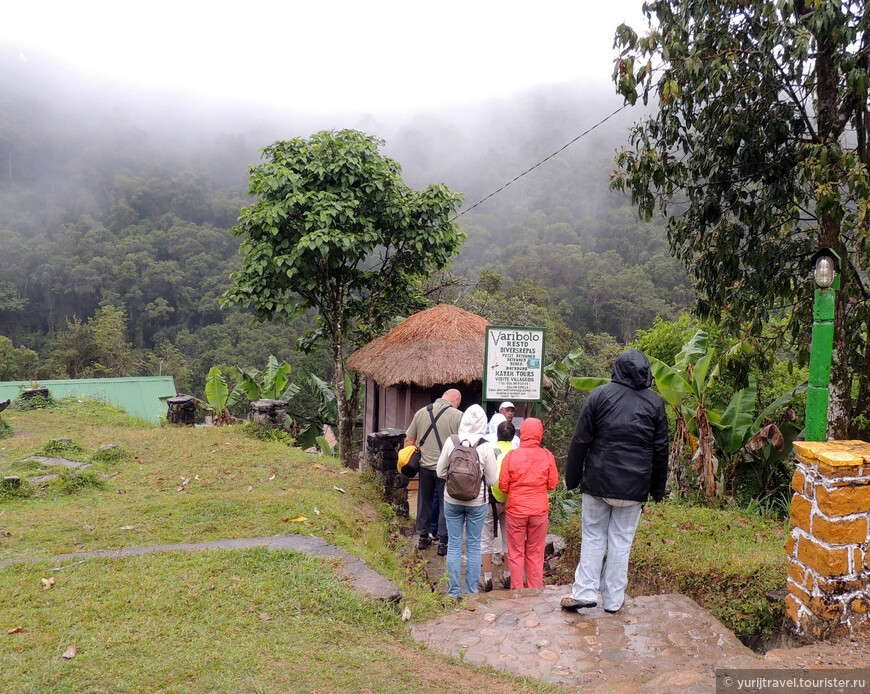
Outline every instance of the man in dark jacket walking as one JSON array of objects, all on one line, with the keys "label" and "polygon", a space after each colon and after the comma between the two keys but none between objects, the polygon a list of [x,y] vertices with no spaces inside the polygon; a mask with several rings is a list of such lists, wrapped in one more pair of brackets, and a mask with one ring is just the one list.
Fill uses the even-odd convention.
[{"label": "man in dark jacket walking", "polygon": [[576,569],[571,596],[563,598],[561,604],[564,609],[574,610],[597,605],[599,587],[605,612],[617,612],[622,606],[627,583],[629,554],[644,504],[650,495],[657,502],[664,497],[668,463],[668,427],[664,401],[649,389],[653,380],[648,358],[638,349],[629,349],[618,356],[613,366],[611,383],[595,388],[583,406],[569,448],[566,471],[566,483],[568,490],[580,486],[582,493],[582,540],[580,561]]}]

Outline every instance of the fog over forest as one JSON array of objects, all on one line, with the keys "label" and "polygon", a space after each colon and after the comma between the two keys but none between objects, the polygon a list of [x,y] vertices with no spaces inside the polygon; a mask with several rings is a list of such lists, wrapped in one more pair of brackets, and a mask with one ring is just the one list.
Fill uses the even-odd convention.
[{"label": "fog over forest", "polygon": [[[221,310],[216,302],[239,262],[237,239],[229,232],[247,198],[247,167],[259,160],[258,150],[276,140],[308,136],[320,130],[354,128],[386,140],[384,152],[401,163],[406,182],[417,189],[438,181],[465,195],[461,212],[560,148],[620,106],[612,91],[575,84],[535,89],[509,98],[387,118],[370,114],[329,118],[304,116],[305,104],[292,114],[248,108],[235,102],[208,103],[177,94],[144,94],[83,79],[50,62],[0,48],[0,335],[35,353],[16,373],[0,364],[0,378],[29,377],[108,375],[103,362],[89,358],[78,334],[106,306],[124,311],[133,370],[149,375],[158,362],[175,374],[181,388],[199,388],[210,364],[263,364],[269,353],[324,373],[329,367],[322,355],[294,356],[291,343],[306,325],[250,325],[250,317],[237,309]],[[669,255],[662,225],[642,223],[624,195],[608,191],[614,153],[624,143],[628,125],[641,116],[640,108],[626,110],[458,220],[468,239],[450,271],[468,281],[463,289],[439,295],[498,319],[471,296],[481,272],[498,273],[500,283],[487,274],[488,289],[508,298],[532,297],[564,327],[565,338],[550,344],[555,352],[571,347],[572,335],[605,334],[623,344],[658,317],[673,318],[688,307],[691,294],[683,269]]]}]

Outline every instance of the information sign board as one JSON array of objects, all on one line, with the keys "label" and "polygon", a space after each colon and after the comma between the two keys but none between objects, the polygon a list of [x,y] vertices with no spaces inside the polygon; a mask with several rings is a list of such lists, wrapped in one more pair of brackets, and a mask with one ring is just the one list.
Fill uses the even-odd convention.
[{"label": "information sign board", "polygon": [[541,399],[545,337],[545,329],[507,326],[486,326],[486,339],[484,381],[484,400],[537,401]]}]

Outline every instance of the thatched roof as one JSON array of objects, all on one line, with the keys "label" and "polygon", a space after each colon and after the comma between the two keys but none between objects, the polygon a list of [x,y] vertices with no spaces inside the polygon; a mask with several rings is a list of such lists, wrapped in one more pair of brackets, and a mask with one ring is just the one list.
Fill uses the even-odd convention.
[{"label": "thatched roof", "polygon": [[389,387],[402,383],[428,388],[446,384],[469,383],[482,380],[483,376],[486,326],[490,324],[486,319],[452,305],[440,304],[433,308],[416,313],[400,323],[391,332],[355,351],[348,360],[348,367],[374,380],[382,387]]}]

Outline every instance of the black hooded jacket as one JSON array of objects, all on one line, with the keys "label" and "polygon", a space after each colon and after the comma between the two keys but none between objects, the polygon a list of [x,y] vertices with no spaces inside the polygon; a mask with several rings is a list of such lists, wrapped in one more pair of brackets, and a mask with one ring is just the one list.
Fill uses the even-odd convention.
[{"label": "black hooded jacket", "polygon": [[664,497],[668,463],[668,427],[664,400],[649,389],[653,380],[649,361],[643,352],[630,348],[618,356],[612,370],[612,382],[598,387],[591,393],[582,408],[569,448],[566,471],[566,483],[568,490],[580,486],[583,493],[599,497],[643,501],[650,495],[658,502]]}]

